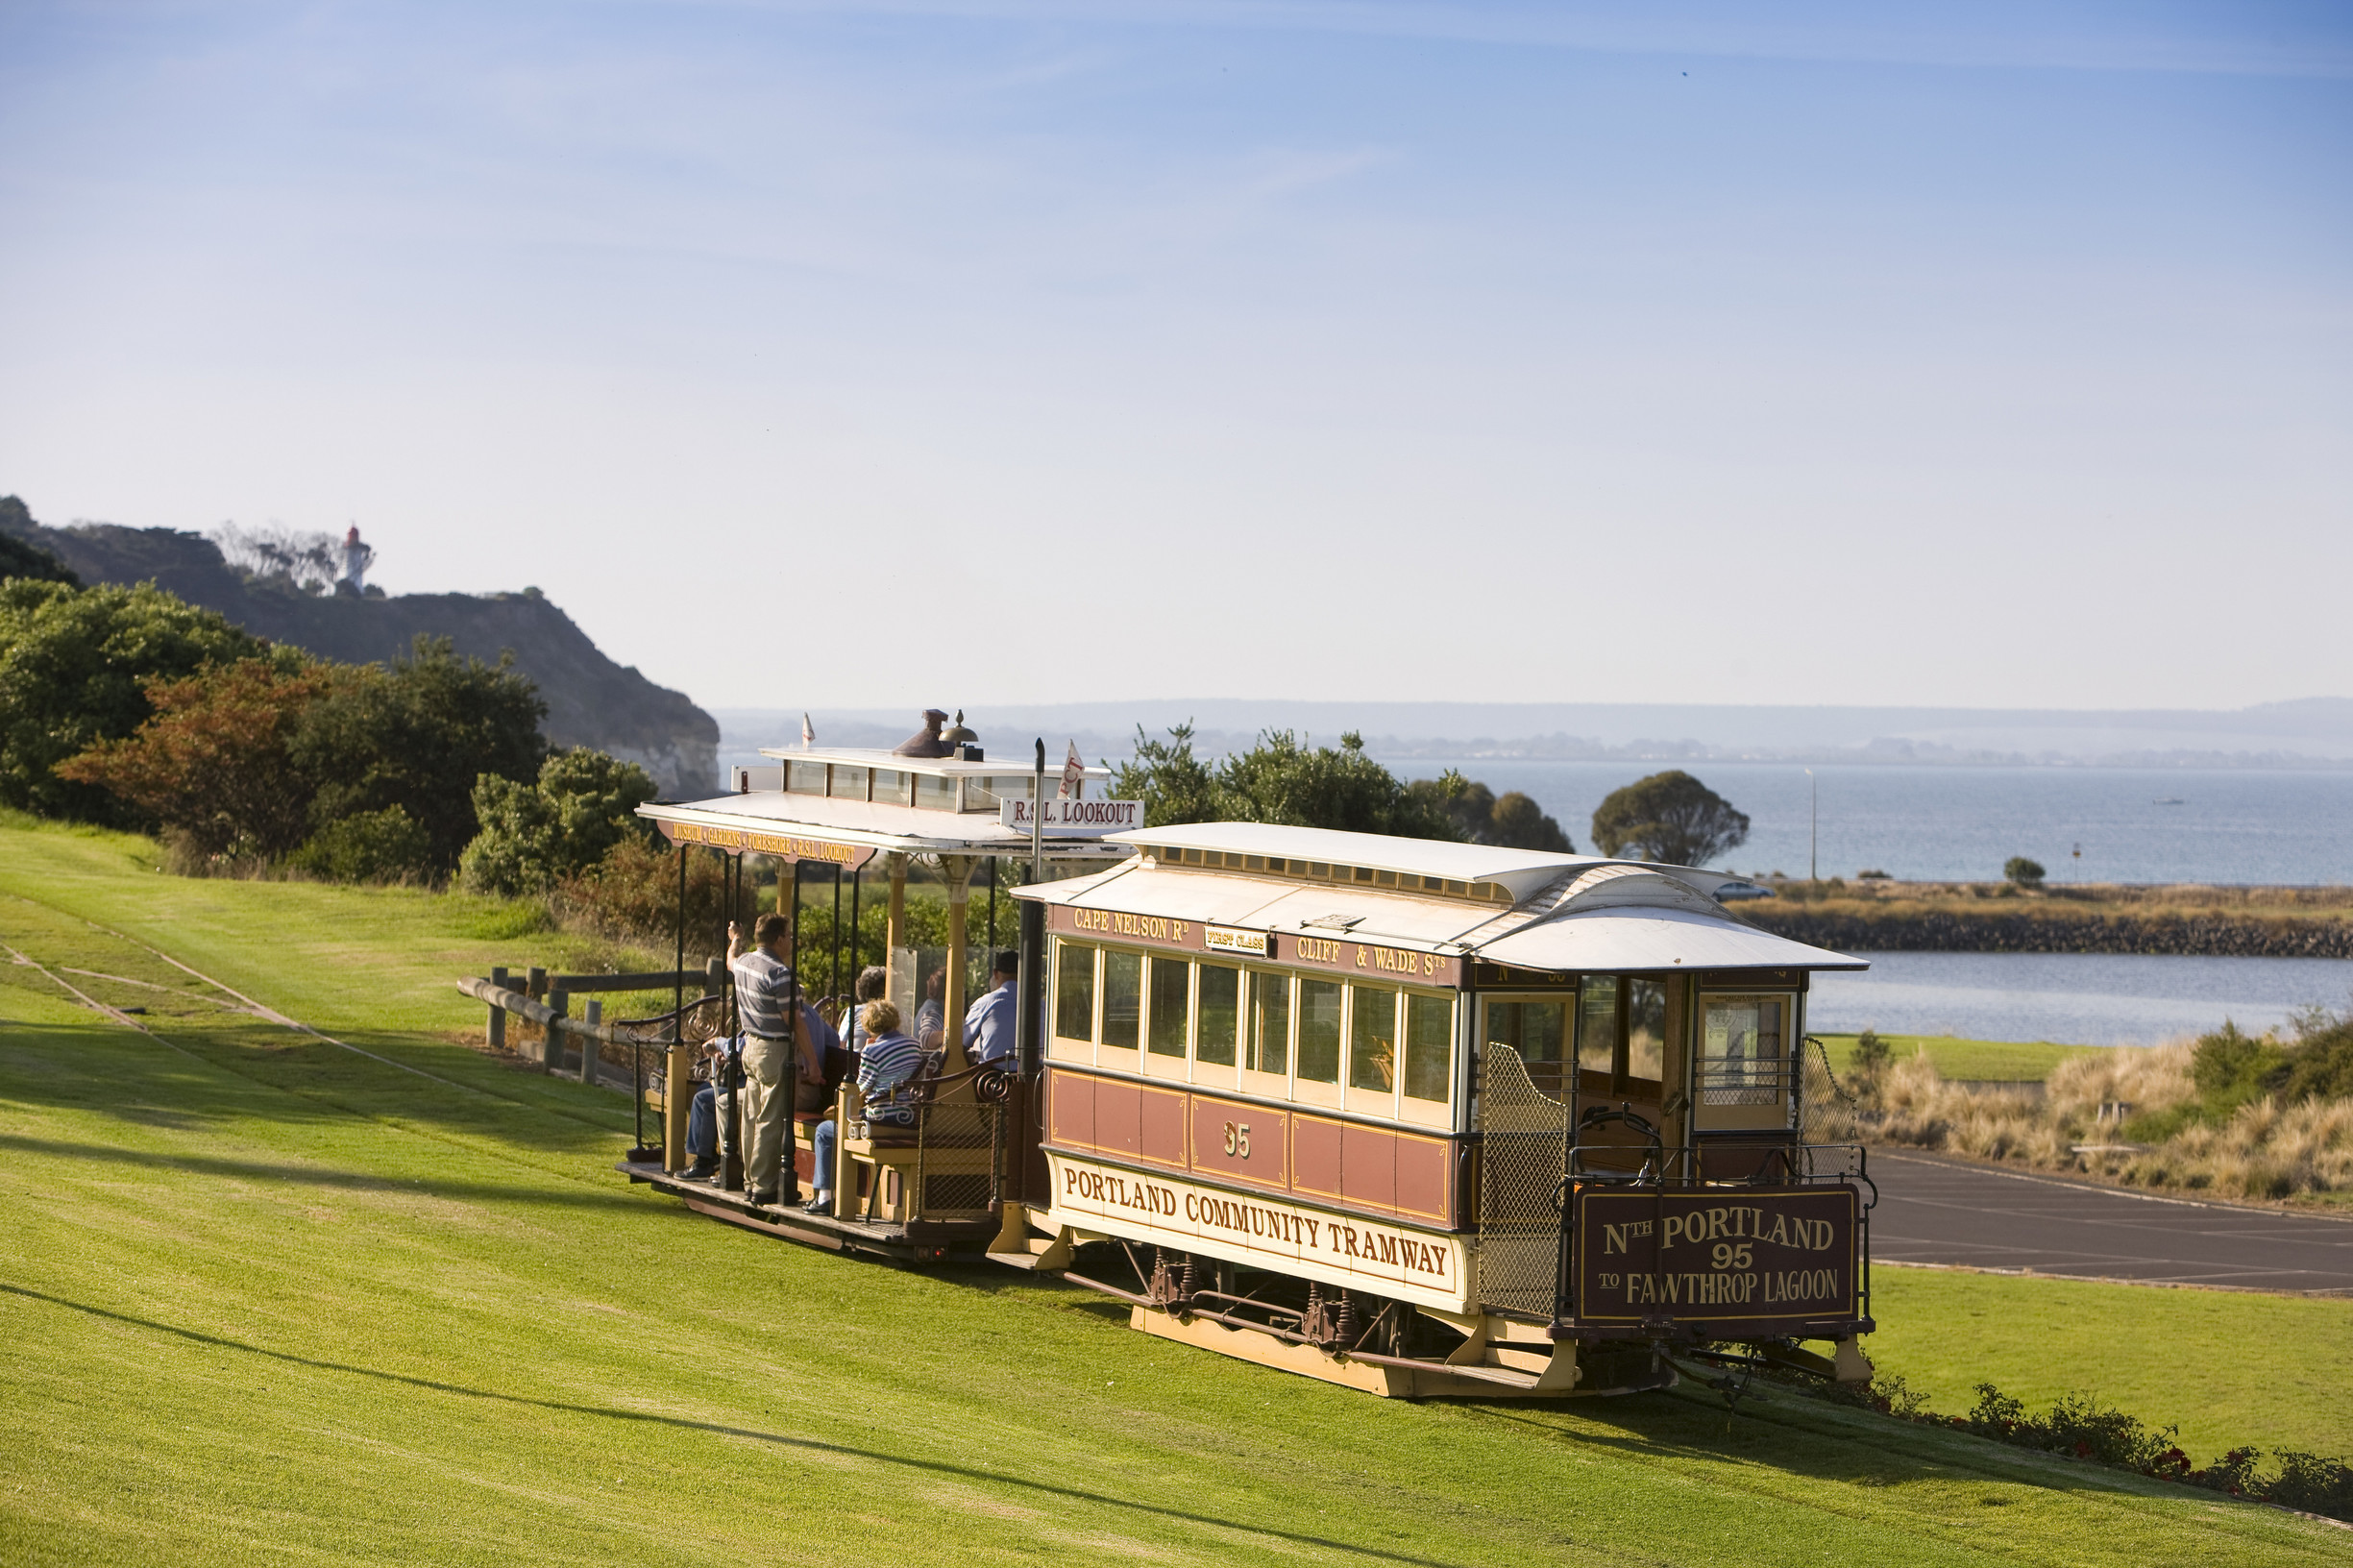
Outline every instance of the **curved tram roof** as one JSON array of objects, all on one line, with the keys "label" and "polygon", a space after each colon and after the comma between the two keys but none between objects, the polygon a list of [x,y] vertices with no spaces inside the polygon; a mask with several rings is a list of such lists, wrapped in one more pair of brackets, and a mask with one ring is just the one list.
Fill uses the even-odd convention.
[{"label": "curved tram roof", "polygon": [[1269,824],[1223,822],[1155,828],[1108,836],[1139,852],[1135,858],[1097,874],[1015,890],[1015,896],[1073,908],[1165,917],[1280,934],[1326,935],[1543,971],[1594,972],[1697,969],[1864,970],[1867,961],[1773,935],[1734,919],[1714,894],[1739,878],[1690,868]]}]

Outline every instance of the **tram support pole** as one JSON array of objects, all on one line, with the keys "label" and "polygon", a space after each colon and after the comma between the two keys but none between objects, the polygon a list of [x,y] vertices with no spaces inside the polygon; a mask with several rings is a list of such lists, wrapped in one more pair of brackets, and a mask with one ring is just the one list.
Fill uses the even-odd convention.
[{"label": "tram support pole", "polygon": [[976,857],[966,855],[941,855],[941,865],[948,894],[947,957],[943,1004],[945,1053],[942,1069],[943,1076],[963,1072],[967,1066],[962,1031],[967,995],[968,964],[968,917],[970,879]]}]

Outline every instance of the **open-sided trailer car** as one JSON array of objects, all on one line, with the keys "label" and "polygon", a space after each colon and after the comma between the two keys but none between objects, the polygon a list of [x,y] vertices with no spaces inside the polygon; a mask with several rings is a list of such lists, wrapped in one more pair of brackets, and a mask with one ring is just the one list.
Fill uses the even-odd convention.
[{"label": "open-sided trailer car", "polygon": [[[1126,1295],[1139,1330],[1382,1393],[1574,1394],[1663,1384],[1675,1350],[1748,1366],[1764,1358],[1844,1379],[1869,1376],[1855,1337],[1870,1331],[1867,1179],[1860,1147],[1809,1142],[1803,1120],[1803,1015],[1810,974],[1863,963],[1766,934],[1731,918],[1713,894],[1729,878],[1689,869],[1261,824],[1214,822],[1114,835],[1139,854],[1095,875],[1017,890],[1045,911],[1042,1083],[1042,1183],[1009,1203],[997,1251]],[[1115,1280],[1073,1272],[1091,1256],[1122,1265]]]},{"label": "open-sided trailer car", "polygon": [[[1739,1366],[1768,1360],[1848,1380],[1870,1375],[1855,1339],[1871,1330],[1867,1178],[1862,1149],[1808,1137],[1802,1028],[1810,974],[1864,964],[1737,921],[1714,895],[1730,878],[1686,868],[1262,824],[1218,823],[1109,832],[1115,803],[1047,829],[1006,825],[1044,781],[1036,769],[870,751],[798,751],[718,799],[644,808],[681,851],[772,855],[791,867],[885,868],[896,955],[906,865],[919,855],[943,869],[951,899],[945,1048],[911,1132],[865,1128],[852,1084],[840,1091],[835,1216],[754,1205],[741,1189],[685,1176],[686,1040],[670,1052],[662,1148],[638,1150],[622,1168],[715,1216],[796,1240],[921,1262],[960,1256],[1052,1272],[1127,1299],[1142,1331],[1384,1394],[1573,1395],[1664,1385],[1671,1353]],[[972,871],[990,855],[1064,872],[1089,862],[1108,870],[1024,886],[1022,1041],[1016,1071],[968,1066],[961,1052],[964,904]],[[793,1157],[812,1186],[814,1116],[797,1118]]]}]

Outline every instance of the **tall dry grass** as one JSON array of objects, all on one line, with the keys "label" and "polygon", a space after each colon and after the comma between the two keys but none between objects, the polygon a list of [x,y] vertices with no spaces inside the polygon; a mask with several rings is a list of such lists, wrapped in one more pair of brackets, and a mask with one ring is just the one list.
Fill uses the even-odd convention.
[{"label": "tall dry grass", "polygon": [[[2184,1117],[2199,1097],[2191,1070],[2193,1044],[2186,1042],[2070,1059],[2053,1069],[2041,1101],[2018,1092],[1974,1093],[1945,1081],[1924,1056],[1892,1065],[1851,1104],[1826,1109],[1817,1137],[1904,1144],[2049,1170],[2088,1173],[2129,1186],[2266,1199],[2353,1188],[2353,1099],[2316,1099],[2285,1106],[2269,1096],[2243,1106],[2220,1121]],[[2120,1103],[2131,1107],[2124,1120],[2102,1119],[2101,1108]]]}]

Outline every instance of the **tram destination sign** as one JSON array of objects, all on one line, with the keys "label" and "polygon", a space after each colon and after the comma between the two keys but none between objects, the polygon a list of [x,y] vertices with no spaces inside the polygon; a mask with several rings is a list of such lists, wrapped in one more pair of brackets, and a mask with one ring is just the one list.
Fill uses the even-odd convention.
[{"label": "tram destination sign", "polygon": [[725,850],[757,852],[789,862],[808,860],[832,863],[852,870],[862,866],[876,853],[874,847],[815,839],[787,832],[752,827],[720,826],[702,822],[657,820],[657,827],[671,842],[681,845],[699,844]]},{"label": "tram destination sign", "polygon": [[[1140,829],[1143,826],[1143,802],[1133,800],[1048,798],[1034,822],[1045,833],[1061,837],[1092,837]],[[1033,829],[1032,802],[1021,797],[1000,802],[999,824],[1026,833]]]},{"label": "tram destination sign", "polygon": [[1621,1190],[1587,1188],[1576,1196],[1576,1317],[1597,1323],[1664,1317],[1679,1321],[1852,1319],[1857,1303],[1857,1200],[1852,1187]]}]

